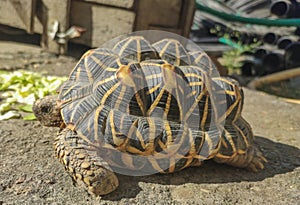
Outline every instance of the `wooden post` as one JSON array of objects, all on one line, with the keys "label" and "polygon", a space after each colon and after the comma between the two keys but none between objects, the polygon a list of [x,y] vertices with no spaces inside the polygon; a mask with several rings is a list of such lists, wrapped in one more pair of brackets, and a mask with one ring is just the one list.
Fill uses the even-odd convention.
[{"label": "wooden post", "polygon": [[40,4],[38,6],[38,12],[42,22],[43,27],[42,40],[41,44],[43,48],[49,52],[52,52],[58,54],[63,54],[67,52],[67,44],[59,44],[53,39],[49,33],[53,32],[54,26],[57,21],[59,23],[59,27],[58,32],[65,32],[69,27],[70,6],[71,0],[41,0]]},{"label": "wooden post", "polygon": [[179,26],[182,30],[181,36],[182,35],[188,38],[189,36],[190,31],[193,21],[193,19],[195,11],[195,0],[184,0],[183,2],[182,15],[181,22],[180,20]]}]

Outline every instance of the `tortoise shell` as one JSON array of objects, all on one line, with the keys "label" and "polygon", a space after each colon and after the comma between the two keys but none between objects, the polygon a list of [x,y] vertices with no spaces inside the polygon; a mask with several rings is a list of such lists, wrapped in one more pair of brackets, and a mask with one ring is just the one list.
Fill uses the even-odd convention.
[{"label": "tortoise shell", "polygon": [[[245,150],[252,142],[248,135],[251,131],[249,126],[240,116],[243,104],[243,94],[236,81],[228,78],[222,78],[216,75],[217,71],[207,54],[202,51],[190,51],[178,41],[174,39],[164,39],[151,44],[143,36],[131,36],[116,43],[111,49],[105,48],[99,48],[86,52],[71,73],[68,80],[61,88],[58,101],[61,108],[61,115],[67,127],[75,132],[90,146],[98,150],[100,155],[107,160],[112,167],[119,169],[141,170],[145,173],[160,172],[173,172],[194,165],[198,165],[202,160],[214,157],[220,149],[220,142],[227,145],[227,149],[218,154],[222,157],[231,156],[239,150]],[[242,135],[244,142],[236,144],[235,139],[237,135]]]}]

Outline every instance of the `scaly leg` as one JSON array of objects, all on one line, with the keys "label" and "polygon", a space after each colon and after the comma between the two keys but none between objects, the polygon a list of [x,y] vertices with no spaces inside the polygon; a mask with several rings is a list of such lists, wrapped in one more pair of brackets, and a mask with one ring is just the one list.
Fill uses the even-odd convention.
[{"label": "scaly leg", "polygon": [[98,156],[96,151],[94,150],[82,139],[73,131],[66,128],[58,133],[55,143],[55,147],[57,156],[60,161],[65,167],[66,170],[68,171],[72,178],[77,184],[82,185],[91,193],[97,195],[102,195],[107,194],[115,190],[118,186],[118,180],[116,176],[110,169],[106,162],[102,158]]},{"label": "scaly leg", "polygon": [[221,163],[225,163],[233,166],[247,169],[255,172],[259,170],[265,168],[263,163],[267,161],[263,155],[260,151],[258,147],[256,147],[253,141],[254,137],[252,130],[249,124],[241,117],[238,120],[229,125],[225,125],[225,127],[221,141],[221,146],[219,151],[215,157],[214,156],[214,161]]}]

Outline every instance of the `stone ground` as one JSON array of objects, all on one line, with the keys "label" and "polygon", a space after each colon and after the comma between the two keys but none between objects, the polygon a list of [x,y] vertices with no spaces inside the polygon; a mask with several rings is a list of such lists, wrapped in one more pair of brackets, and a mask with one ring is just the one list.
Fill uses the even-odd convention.
[{"label": "stone ground", "polygon": [[[118,175],[120,180],[120,187],[114,192],[101,198],[94,198],[80,188],[73,186],[71,179],[54,156],[53,142],[57,129],[45,128],[35,121],[25,121],[16,119],[0,122],[0,205],[9,204],[144,204],[276,204],[300,204],[300,105],[286,102],[281,98],[245,88],[245,102],[243,115],[252,125],[256,138],[256,143],[260,145],[262,150],[268,161],[265,170],[255,173],[240,169],[214,163],[209,161],[200,167],[189,168],[178,173],[163,175],[158,174],[150,176],[136,177]],[[22,68],[37,71],[46,71],[51,74],[62,75],[67,75],[77,61],[71,57],[58,57],[45,53],[41,53],[40,48],[35,46],[1,41],[0,46],[0,68],[10,70]]]}]

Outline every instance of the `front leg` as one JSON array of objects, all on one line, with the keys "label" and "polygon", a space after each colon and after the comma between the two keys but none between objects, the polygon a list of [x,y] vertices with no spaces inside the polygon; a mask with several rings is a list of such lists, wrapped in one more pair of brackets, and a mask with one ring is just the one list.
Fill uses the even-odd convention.
[{"label": "front leg", "polygon": [[96,195],[102,195],[107,194],[115,190],[118,186],[118,180],[116,176],[110,169],[106,162],[102,158],[97,155],[97,151],[91,149],[86,142],[82,139],[73,131],[66,128],[59,133],[55,141],[55,148],[57,156],[60,161],[76,183],[80,185],[84,185],[88,192],[92,193]]}]

